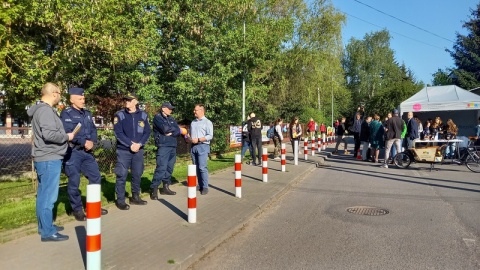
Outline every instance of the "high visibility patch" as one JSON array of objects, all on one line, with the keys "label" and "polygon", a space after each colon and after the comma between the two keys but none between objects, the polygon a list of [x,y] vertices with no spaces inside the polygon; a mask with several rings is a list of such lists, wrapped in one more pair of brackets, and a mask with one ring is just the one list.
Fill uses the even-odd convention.
[{"label": "high visibility patch", "polygon": [[118,117],[114,117],[114,120],[113,121],[114,125],[118,123]]},{"label": "high visibility patch", "polygon": [[145,126],[144,121],[140,121],[139,120],[138,125],[143,128]]}]

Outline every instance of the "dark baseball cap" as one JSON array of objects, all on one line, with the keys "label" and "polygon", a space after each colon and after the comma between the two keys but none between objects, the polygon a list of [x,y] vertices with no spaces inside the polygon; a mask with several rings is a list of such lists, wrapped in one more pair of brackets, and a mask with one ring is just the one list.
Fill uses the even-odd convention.
[{"label": "dark baseball cap", "polygon": [[399,110],[397,109],[393,109],[392,112],[394,114],[399,114]]},{"label": "dark baseball cap", "polygon": [[171,110],[173,110],[175,107],[169,102],[164,102],[161,107],[163,108],[167,108]]},{"label": "dark baseball cap", "polygon": [[83,96],[84,94],[84,89],[82,88],[70,88],[68,92],[69,92],[70,95],[78,95]]}]

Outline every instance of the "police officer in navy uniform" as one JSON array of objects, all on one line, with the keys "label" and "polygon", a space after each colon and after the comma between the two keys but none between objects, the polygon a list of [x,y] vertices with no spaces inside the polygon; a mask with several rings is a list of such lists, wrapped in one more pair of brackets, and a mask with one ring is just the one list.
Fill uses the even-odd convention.
[{"label": "police officer in navy uniform", "polygon": [[158,187],[162,181],[163,183],[163,187],[160,191],[161,194],[166,195],[174,195],[177,193],[169,189],[171,183],[171,178],[176,160],[177,141],[177,137],[181,135],[180,127],[176,121],[171,115],[174,108],[169,102],[162,103],[162,105],[159,113],[154,117],[153,124],[154,138],[157,149],[156,158],[156,167],[150,188],[150,198],[153,200],[158,200]]},{"label": "police officer in navy uniform", "polygon": [[125,108],[117,112],[114,117],[114,130],[117,141],[117,163],[115,168],[116,178],[116,196],[117,194],[116,206],[122,210],[127,210],[131,207],[125,201],[125,186],[129,168],[132,176],[131,183],[132,196],[130,199],[130,204],[139,205],[144,205],[148,203],[140,198],[140,188],[141,176],[144,170],[144,151],[143,147],[148,141],[151,131],[148,119],[147,113],[137,108],[138,100],[135,95],[131,94],[124,97]]},{"label": "police officer in navy uniform", "polygon": [[[101,184],[101,177],[98,165],[92,152],[94,145],[97,141],[97,132],[93,117],[89,111],[84,109],[85,105],[84,89],[80,88],[70,88],[69,90],[71,107],[64,109],[60,115],[64,128],[67,133],[73,132],[77,125],[81,125],[80,129],[69,143],[69,147],[66,155],[64,159],[64,171],[68,178],[67,190],[69,199],[73,212],[74,217],[79,221],[85,221],[86,219],[79,189],[80,179],[80,172],[88,179],[90,184]],[[102,209],[102,215],[108,214],[108,210]]]}]

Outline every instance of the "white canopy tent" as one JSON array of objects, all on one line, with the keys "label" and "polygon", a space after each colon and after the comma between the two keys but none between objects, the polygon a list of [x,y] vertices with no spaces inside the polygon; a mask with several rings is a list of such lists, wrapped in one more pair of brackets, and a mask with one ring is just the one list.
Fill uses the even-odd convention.
[{"label": "white canopy tent", "polygon": [[430,118],[432,119],[439,115],[444,123],[450,118],[454,121],[459,128],[459,135],[473,135],[474,129],[477,124],[478,117],[480,116],[480,96],[454,85],[448,85],[446,86],[439,86],[425,87],[414,95],[400,104],[400,111],[402,114],[411,111],[424,122]]}]

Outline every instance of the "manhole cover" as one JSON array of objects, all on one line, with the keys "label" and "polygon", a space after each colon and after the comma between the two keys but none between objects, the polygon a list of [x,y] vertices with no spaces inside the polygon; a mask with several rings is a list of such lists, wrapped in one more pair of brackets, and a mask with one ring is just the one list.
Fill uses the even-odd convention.
[{"label": "manhole cover", "polygon": [[346,209],[348,211],[347,212],[360,215],[377,216],[385,215],[389,213],[389,211],[388,210],[376,207],[360,206],[356,206],[354,207],[350,207]]}]

